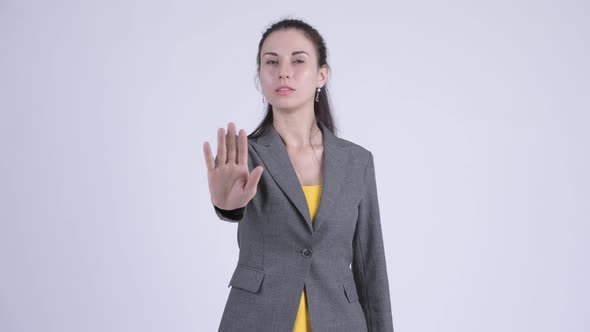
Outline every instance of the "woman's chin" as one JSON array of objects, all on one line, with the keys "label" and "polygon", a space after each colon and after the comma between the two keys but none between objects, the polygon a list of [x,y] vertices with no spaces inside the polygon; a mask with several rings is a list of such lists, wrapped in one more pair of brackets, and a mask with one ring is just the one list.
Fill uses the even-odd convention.
[{"label": "woman's chin", "polygon": [[302,105],[290,102],[279,102],[277,103],[271,104],[273,108],[273,110],[287,112],[291,112],[299,108]]},{"label": "woman's chin", "polygon": [[285,112],[293,112],[303,108],[305,104],[297,101],[291,100],[283,100],[272,103],[271,104],[274,110]]}]

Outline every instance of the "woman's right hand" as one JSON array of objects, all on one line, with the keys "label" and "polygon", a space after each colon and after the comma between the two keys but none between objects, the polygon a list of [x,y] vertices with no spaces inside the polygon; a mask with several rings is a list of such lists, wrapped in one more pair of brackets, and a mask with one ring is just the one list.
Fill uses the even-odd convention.
[{"label": "woman's right hand", "polygon": [[246,206],[251,199],[255,196],[257,189],[257,185],[261,177],[263,170],[263,166],[258,166],[250,173],[248,167],[248,145],[246,132],[242,128],[239,132],[237,146],[235,138],[236,134],[236,128],[233,122],[228,123],[227,140],[224,128],[219,128],[217,132],[217,164],[213,156],[211,148],[208,142],[203,143],[203,149],[207,168],[209,189],[212,203],[217,207],[224,210],[233,210]]}]

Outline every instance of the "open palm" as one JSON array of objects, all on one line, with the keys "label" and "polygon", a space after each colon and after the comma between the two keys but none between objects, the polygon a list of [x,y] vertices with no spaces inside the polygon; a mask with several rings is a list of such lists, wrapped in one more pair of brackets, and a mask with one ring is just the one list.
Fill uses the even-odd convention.
[{"label": "open palm", "polygon": [[263,170],[262,166],[258,166],[249,173],[248,164],[248,148],[246,132],[242,129],[239,132],[236,145],[236,124],[229,122],[227,132],[227,140],[224,128],[219,128],[217,132],[217,153],[216,160],[214,159],[211,148],[208,142],[204,142],[203,149],[207,168],[209,189],[211,196],[211,201],[216,207],[226,210],[232,210],[246,206],[251,199],[255,196],[258,183],[261,177]]}]

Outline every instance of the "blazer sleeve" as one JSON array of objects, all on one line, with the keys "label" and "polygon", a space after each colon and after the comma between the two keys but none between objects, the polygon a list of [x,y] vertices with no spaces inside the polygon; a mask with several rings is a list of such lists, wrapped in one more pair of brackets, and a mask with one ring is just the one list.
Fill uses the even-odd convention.
[{"label": "blazer sleeve", "polygon": [[222,220],[230,222],[238,222],[243,219],[247,206],[245,207],[240,208],[232,210],[227,210],[221,209],[214,205],[213,206],[215,211],[218,217]]},{"label": "blazer sleeve", "polygon": [[373,155],[369,151],[369,158],[365,169],[363,195],[358,208],[358,219],[353,241],[353,255],[352,270],[359,295],[359,300],[366,318],[367,327],[369,332],[390,332],[394,331],[393,327],[389,287],[383,238],[381,226]]}]

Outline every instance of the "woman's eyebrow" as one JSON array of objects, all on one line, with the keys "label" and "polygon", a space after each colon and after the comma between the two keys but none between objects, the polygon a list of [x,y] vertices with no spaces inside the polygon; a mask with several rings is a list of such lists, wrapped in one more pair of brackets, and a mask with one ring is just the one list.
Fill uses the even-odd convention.
[{"label": "woman's eyebrow", "polygon": [[[295,51],[290,55],[305,54],[309,56],[309,54],[307,52],[303,51]],[[279,55],[275,52],[265,52],[263,55],[263,56],[266,55],[278,56]]]}]

